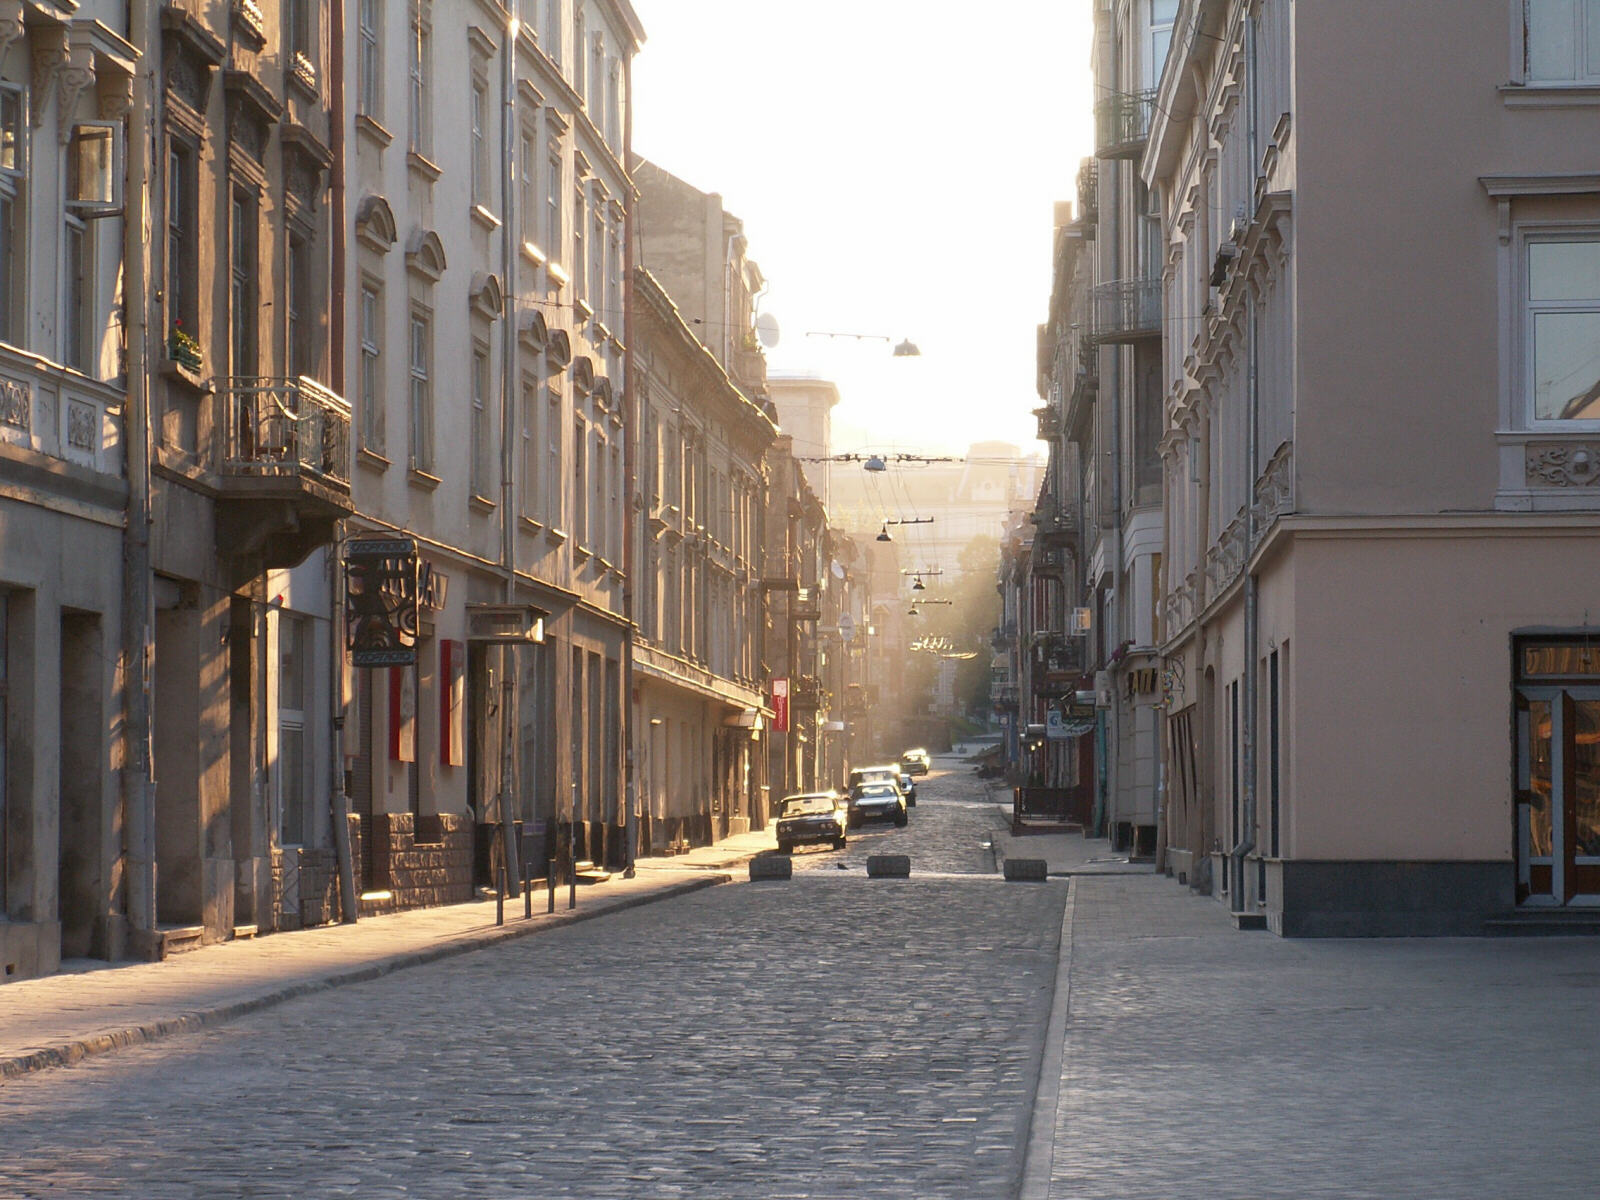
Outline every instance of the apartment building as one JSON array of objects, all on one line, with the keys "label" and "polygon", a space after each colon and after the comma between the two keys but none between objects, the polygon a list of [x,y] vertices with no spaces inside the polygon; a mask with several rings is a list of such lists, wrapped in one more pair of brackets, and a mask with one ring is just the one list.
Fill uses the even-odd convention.
[{"label": "apartment building", "polygon": [[1170,869],[1284,935],[1472,934],[1501,921],[1559,920],[1600,901],[1593,730],[1600,721],[1593,590],[1583,569],[1600,529],[1593,487],[1600,371],[1600,182],[1594,173],[1600,33],[1592,7],[1559,0],[1320,4],[1287,0],[1184,0],[1175,13],[1171,57],[1152,102],[1137,171],[1162,227],[1165,580],[1162,611]]},{"label": "apartment building", "polygon": [[123,416],[127,403],[122,166],[139,53],[131,43],[122,5],[90,2],[79,5],[0,3],[0,530],[0,874],[0,981],[51,973],[64,956],[116,957],[129,949],[128,872],[122,841],[120,747],[108,736],[125,682],[118,667],[123,636],[123,513],[128,497]]},{"label": "apartment building", "polygon": [[496,829],[522,822],[524,851],[542,862],[556,852],[620,866],[627,858],[624,792],[628,425],[627,297],[629,64],[644,34],[627,0],[542,0],[507,9],[460,0],[348,0],[346,12],[344,146],[351,248],[343,265],[344,341],[356,416],[353,537],[413,540],[423,582],[414,664],[347,670],[345,738],[360,856],[358,887],[400,906],[463,899],[494,878]]}]

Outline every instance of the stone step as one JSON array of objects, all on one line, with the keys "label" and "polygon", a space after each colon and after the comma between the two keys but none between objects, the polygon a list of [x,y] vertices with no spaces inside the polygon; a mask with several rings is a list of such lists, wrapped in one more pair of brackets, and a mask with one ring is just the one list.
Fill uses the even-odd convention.
[{"label": "stone step", "polygon": [[575,876],[578,883],[587,885],[607,882],[611,877],[611,873],[589,860],[580,860],[575,863]]},{"label": "stone step", "polygon": [[254,924],[235,925],[232,935],[233,940],[247,940],[254,939],[259,932],[258,925]]},{"label": "stone step", "polygon": [[166,925],[158,928],[162,943],[162,953],[164,957],[200,948],[203,944],[204,927],[198,925],[188,926]]},{"label": "stone step", "polygon": [[1519,937],[1575,936],[1600,936],[1600,909],[1549,909],[1545,910],[1522,910],[1486,920],[1483,927],[1484,936]]}]

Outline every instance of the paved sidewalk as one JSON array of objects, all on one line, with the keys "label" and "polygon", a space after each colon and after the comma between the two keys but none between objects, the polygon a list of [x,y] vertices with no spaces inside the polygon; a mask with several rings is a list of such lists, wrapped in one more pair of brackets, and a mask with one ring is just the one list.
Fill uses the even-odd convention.
[{"label": "paved sidewalk", "polygon": [[179,954],[161,963],[109,963],[71,959],[60,974],[0,986],[0,1078],[72,1063],[92,1055],[213,1025],[300,995],[386,974],[396,970],[729,881],[728,871],[775,844],[769,832],[744,834],[678,856],[638,861],[636,876],[578,888],[576,909],[569,912],[567,888],[557,888],[555,914],[546,914],[547,892],[535,891],[533,919],[524,919],[521,897],[507,902],[504,927],[495,926],[495,902],[491,900],[364,918],[355,925],[334,925],[219,944]]},{"label": "paved sidewalk", "polygon": [[[1050,876],[1154,874],[1154,865],[1149,862],[1131,862],[1127,854],[1113,850],[1108,839],[1092,838],[1080,833],[1032,833],[1016,836],[1007,829],[997,833],[995,839],[997,869],[1003,870],[1004,859],[1045,859]],[[996,804],[1008,826],[1011,816],[1010,804]]]},{"label": "paved sidewalk", "polygon": [[1039,1100],[1028,1156],[1024,1200],[1169,1200],[1177,1195],[1259,1200],[1471,1200],[1494,1196],[1595,1197],[1594,1113],[1600,1110],[1600,1037],[1597,1033],[1600,938],[1287,940],[1234,928],[1224,908],[1160,876],[1073,878]]}]

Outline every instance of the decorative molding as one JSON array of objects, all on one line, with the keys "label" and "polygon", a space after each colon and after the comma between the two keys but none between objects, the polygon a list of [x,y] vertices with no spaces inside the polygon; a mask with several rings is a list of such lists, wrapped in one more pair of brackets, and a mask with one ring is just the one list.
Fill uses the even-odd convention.
[{"label": "decorative molding", "polygon": [[391,208],[385,198],[380,195],[369,194],[360,201],[356,213],[354,229],[357,240],[377,253],[386,254],[397,240],[396,222]]},{"label": "decorative molding", "polygon": [[94,405],[75,400],[69,400],[67,412],[67,444],[70,448],[92,454],[97,450],[98,436],[98,411]]},{"label": "decorative molding", "polygon": [[35,26],[31,41],[31,124],[35,129],[42,124],[58,76],[67,66],[69,58],[68,29],[63,25]]},{"label": "decorative molding", "polygon": [[1600,173],[1552,173],[1536,175],[1497,175],[1480,177],[1479,181],[1490,197],[1514,197],[1544,195],[1579,195],[1600,193]]},{"label": "decorative molding", "polygon": [[32,388],[30,383],[8,379],[0,379],[0,423],[31,433],[32,403]]},{"label": "decorative molding", "polygon": [[0,60],[3,60],[10,45],[24,37],[26,32],[25,17],[25,7],[22,0],[0,0]]},{"label": "decorative molding", "polygon": [[474,312],[491,320],[499,319],[504,313],[505,298],[498,275],[480,270],[474,273],[469,289],[469,304]]},{"label": "decorative molding", "polygon": [[408,270],[433,282],[437,282],[448,267],[442,242],[436,232],[419,228],[414,230],[408,241],[405,257],[406,265]]},{"label": "decorative molding", "polygon": [[1526,482],[1529,487],[1582,488],[1600,485],[1600,442],[1528,442],[1525,447],[1525,462]]}]

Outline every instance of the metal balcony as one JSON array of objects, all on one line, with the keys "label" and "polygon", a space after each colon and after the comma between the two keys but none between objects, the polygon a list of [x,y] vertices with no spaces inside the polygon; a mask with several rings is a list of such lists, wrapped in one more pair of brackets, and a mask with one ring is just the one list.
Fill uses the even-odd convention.
[{"label": "metal balcony", "polygon": [[1086,225],[1094,225],[1098,218],[1098,187],[1099,175],[1098,160],[1094,158],[1085,158],[1081,164],[1076,178],[1077,201],[1077,218]]},{"label": "metal balcony", "polygon": [[309,378],[231,377],[215,381],[220,431],[218,549],[229,557],[264,552],[268,567],[294,566],[314,548],[332,540],[334,522],[351,514],[351,413],[348,404],[335,393]]},{"label": "metal balcony", "polygon": [[1157,278],[1114,281],[1097,285],[1090,292],[1094,341],[1100,343],[1129,343],[1161,335],[1162,307],[1161,280]]},{"label": "metal balcony", "polygon": [[1048,441],[1059,437],[1063,429],[1061,409],[1053,404],[1048,404],[1033,411],[1037,422],[1037,436],[1039,440]]},{"label": "metal balcony", "polygon": [[1134,158],[1141,154],[1147,141],[1155,107],[1156,92],[1152,90],[1136,93],[1113,93],[1095,105],[1096,139],[1096,157],[1102,159],[1123,159]]}]

